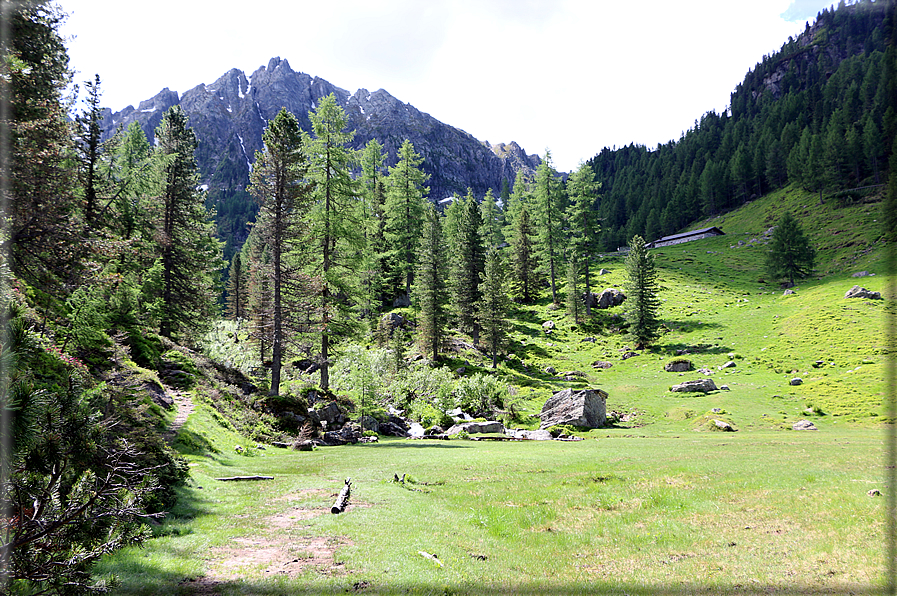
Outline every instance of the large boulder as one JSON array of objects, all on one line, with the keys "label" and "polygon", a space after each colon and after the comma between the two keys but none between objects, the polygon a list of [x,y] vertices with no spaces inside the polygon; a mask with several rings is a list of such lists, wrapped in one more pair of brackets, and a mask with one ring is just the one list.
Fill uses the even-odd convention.
[{"label": "large boulder", "polygon": [[556,393],[544,403],[540,416],[541,420],[540,428],[545,429],[555,425],[564,424],[582,427],[595,428],[603,426],[606,422],[606,400],[609,394],[599,389],[585,389],[579,390],[565,389]]},{"label": "large boulder", "polygon": [[673,392],[701,392],[705,393],[718,390],[713,380],[709,378],[705,378],[688,381],[672,386],[670,390]]},{"label": "large boulder", "polygon": [[851,289],[846,292],[845,299],[852,298],[871,299],[878,300],[882,299],[881,293],[868,290],[855,284]]},{"label": "large boulder", "polygon": [[454,425],[447,430],[445,434],[453,435],[465,430],[468,434],[493,433],[505,433],[505,428],[501,423],[496,421],[491,421],[477,422],[473,421],[471,422],[466,422]]},{"label": "large boulder", "polygon": [[693,364],[690,360],[683,358],[677,358],[667,363],[664,368],[666,372],[687,372],[693,369]]},{"label": "large boulder", "polygon": [[597,302],[595,306],[599,309],[605,309],[621,305],[625,301],[626,297],[624,293],[618,289],[614,288],[607,288],[600,293],[597,298]]}]

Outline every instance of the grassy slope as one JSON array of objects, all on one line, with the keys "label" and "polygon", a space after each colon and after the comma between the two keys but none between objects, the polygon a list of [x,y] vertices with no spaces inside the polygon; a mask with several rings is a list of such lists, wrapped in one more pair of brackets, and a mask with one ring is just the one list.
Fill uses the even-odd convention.
[{"label": "grassy slope", "polygon": [[[194,479],[174,512],[143,550],[126,550],[105,562],[102,570],[121,574],[126,594],[192,593],[191,580],[224,567],[242,578],[203,592],[227,594],[342,593],[485,593],[603,593],[859,593],[880,585],[884,532],[882,500],[866,497],[866,491],[880,485],[883,349],[882,301],[844,301],[843,293],[857,281],[871,290],[884,290],[874,204],[836,209],[792,190],[771,195],[731,214],[695,225],[719,225],[728,236],[657,250],[663,288],[661,316],[668,330],[655,348],[623,362],[626,336],[609,332],[619,324],[613,312],[600,311],[587,327],[574,326],[544,302],[521,310],[514,322],[512,358],[502,362],[499,373],[513,381],[532,412],[553,389],[586,384],[609,391],[609,409],[639,413],[632,421],[583,434],[588,440],[574,443],[502,443],[382,441],[381,445],[329,448],[306,454],[270,448],[257,458],[235,455],[233,446],[246,440],[218,425],[206,406],[200,406],[185,427]],[[784,209],[806,206],[804,224],[820,251],[819,278],[802,282],[791,297],[762,279],[763,248],[730,247],[760,237]],[[262,541],[274,532],[288,540],[300,560],[318,536],[336,545],[336,568],[307,567],[301,575],[273,577],[257,565],[243,568],[227,558],[230,546]],[[687,346],[697,367],[712,368],[715,381],[732,389],[703,395],[669,393],[670,384],[702,375],[663,372],[663,363]],[[344,516],[314,515],[328,509],[344,477],[357,482],[353,506]],[[608,256],[598,288],[623,284],[622,259]],[[276,480],[264,484],[218,483],[212,477],[270,473]],[[820,433],[785,432],[811,406],[824,413],[811,415]],[[543,371],[549,364],[559,371],[582,370],[589,378],[577,384],[555,379]],[[741,432],[730,434],[703,432],[713,417],[731,421]],[[389,482],[393,474],[409,473],[424,492],[407,491]],[[440,570],[417,552],[437,553],[446,566]],[[465,353],[456,359],[478,370],[477,354]],[[540,323],[554,319],[557,331],[546,337]],[[589,365],[600,358],[614,365],[600,372]],[[860,269],[878,274],[858,281],[849,275]],[[734,352],[736,368],[717,370]],[[788,385],[793,376],[803,376],[803,386]]]}]

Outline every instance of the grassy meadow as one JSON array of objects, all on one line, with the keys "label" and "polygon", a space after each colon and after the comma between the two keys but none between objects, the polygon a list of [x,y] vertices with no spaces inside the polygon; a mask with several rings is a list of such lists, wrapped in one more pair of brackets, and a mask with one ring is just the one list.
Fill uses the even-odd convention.
[{"label": "grassy meadow", "polygon": [[[514,313],[509,354],[493,373],[511,384],[523,426],[537,427],[535,415],[551,392],[567,387],[597,387],[609,392],[607,408],[625,416],[609,427],[577,433],[583,440],[572,442],[427,441],[384,438],[378,443],[295,452],[269,446],[261,450],[221,424],[201,395],[175,446],[190,460],[192,474],[178,504],[144,548],[124,550],[104,560],[97,571],[121,577],[120,594],[478,594],[791,594],[878,593],[884,583],[885,499],[866,494],[875,488],[885,493],[884,431],[885,301],[843,299],[853,284],[885,292],[877,204],[819,205],[817,197],[787,189],[694,227],[719,226],[726,236],[654,250],[660,273],[664,333],[655,346],[623,361],[629,349],[618,308],[598,311],[590,322],[576,324],[544,300]],[[799,215],[818,252],[817,276],[800,282],[791,296],[763,276],[764,233],[787,208]],[[598,265],[610,271],[592,279],[596,291],[624,284],[623,258],[603,254]],[[670,393],[670,385],[701,376],[705,367],[721,390],[705,394]],[[451,354],[450,367],[465,365],[469,373],[489,371],[486,358],[473,350]],[[352,477],[352,501],[346,513],[331,516],[330,508],[345,479]],[[697,370],[671,374],[662,367],[684,349]],[[274,480],[224,483],[215,477],[270,474]],[[802,418],[813,421],[819,431],[793,431],[790,426]],[[738,432],[713,432],[713,419],[727,420]],[[558,372],[581,371],[581,380],[565,381]],[[546,335],[541,323],[554,320],[556,329]],[[611,362],[611,368],[593,368],[594,361]],[[852,278],[858,270],[875,276]]]}]

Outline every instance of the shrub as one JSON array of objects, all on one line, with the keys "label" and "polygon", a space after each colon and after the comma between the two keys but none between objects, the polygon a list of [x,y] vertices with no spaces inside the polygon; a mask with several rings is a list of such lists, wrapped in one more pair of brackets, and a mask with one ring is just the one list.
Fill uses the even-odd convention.
[{"label": "shrub", "polygon": [[508,396],[507,385],[491,376],[477,373],[473,376],[459,379],[455,388],[455,406],[474,416],[482,416],[491,417],[495,410],[503,408]]}]

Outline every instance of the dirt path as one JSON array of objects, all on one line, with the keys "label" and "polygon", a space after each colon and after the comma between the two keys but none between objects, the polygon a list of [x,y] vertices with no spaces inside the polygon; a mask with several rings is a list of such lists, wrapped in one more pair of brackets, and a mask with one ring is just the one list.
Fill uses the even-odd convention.
[{"label": "dirt path", "polygon": [[177,414],[169,429],[164,435],[165,439],[169,444],[173,443],[179,431],[186,421],[194,409],[194,404],[191,399],[189,393],[184,393],[178,390],[171,389],[170,392],[177,407]]}]

